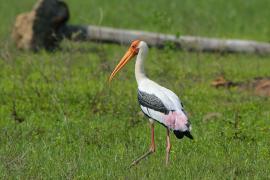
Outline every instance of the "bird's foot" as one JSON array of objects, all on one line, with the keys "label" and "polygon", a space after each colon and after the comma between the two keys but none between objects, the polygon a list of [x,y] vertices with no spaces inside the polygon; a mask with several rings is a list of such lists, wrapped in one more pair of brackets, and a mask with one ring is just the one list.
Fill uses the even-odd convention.
[{"label": "bird's foot", "polygon": [[148,156],[155,152],[155,147],[151,147],[149,150],[149,151],[146,152],[146,153],[135,160],[133,161],[129,167],[130,168],[133,166],[137,165],[140,161],[144,159]]}]

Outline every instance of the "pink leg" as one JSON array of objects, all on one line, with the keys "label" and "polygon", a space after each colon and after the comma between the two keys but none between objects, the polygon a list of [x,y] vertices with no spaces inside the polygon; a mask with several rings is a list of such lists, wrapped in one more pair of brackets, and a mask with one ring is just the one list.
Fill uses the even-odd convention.
[{"label": "pink leg", "polygon": [[155,152],[155,147],[154,134],[154,125],[155,124],[151,123],[151,143],[150,150],[153,152]]},{"label": "pink leg", "polygon": [[170,132],[168,128],[167,127],[166,138],[166,146],[167,144],[166,149],[166,164],[167,166],[169,162],[170,148],[171,150],[170,138],[169,134]]},{"label": "pink leg", "polygon": [[151,143],[149,151],[146,152],[146,153],[135,160],[133,161],[129,167],[131,167],[137,164],[142,160],[148,156],[149,155],[155,152],[155,148],[154,135],[154,125],[155,124],[151,123]]}]

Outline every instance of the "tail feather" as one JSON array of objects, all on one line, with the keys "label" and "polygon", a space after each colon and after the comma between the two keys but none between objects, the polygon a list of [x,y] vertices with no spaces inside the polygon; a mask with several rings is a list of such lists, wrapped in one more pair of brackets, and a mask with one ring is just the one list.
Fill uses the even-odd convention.
[{"label": "tail feather", "polygon": [[184,134],[185,136],[193,140],[194,139],[191,133],[189,132],[191,131],[185,131]]},{"label": "tail feather", "polygon": [[193,139],[193,137],[190,132],[191,131],[184,131],[184,132],[177,130],[172,131],[174,132],[175,136],[179,139],[181,139],[185,136],[191,139]]}]

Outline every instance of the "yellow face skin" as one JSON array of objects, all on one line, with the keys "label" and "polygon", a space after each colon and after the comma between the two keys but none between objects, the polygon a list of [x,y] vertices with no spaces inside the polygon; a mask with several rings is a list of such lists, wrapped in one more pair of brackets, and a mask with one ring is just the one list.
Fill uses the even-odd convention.
[{"label": "yellow face skin", "polygon": [[118,72],[122,69],[125,65],[126,64],[136,55],[137,55],[139,50],[138,48],[140,41],[138,40],[134,40],[136,41],[133,41],[129,49],[128,50],[117,65],[111,74],[109,78],[109,82],[111,82],[111,81],[117,73]]}]

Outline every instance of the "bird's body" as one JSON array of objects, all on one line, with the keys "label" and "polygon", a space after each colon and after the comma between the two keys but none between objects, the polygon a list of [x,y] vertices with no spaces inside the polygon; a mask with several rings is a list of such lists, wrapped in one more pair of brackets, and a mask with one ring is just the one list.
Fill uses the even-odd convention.
[{"label": "bird's body", "polygon": [[[141,109],[146,116],[153,120],[157,121],[166,127],[175,132],[175,134],[179,134],[179,133],[184,135],[184,131],[185,132],[189,130],[189,124],[183,107],[177,95],[170,90],[161,86],[158,84],[146,78],[146,79],[142,80],[138,86],[138,99]],[[179,137],[181,136],[176,136]]]},{"label": "bird's body", "polygon": [[190,129],[190,124],[189,126],[188,120],[181,102],[176,94],[170,90],[164,87],[149,79],[146,75],[144,71],[144,61],[147,55],[148,51],[148,47],[145,42],[141,41],[139,45],[139,51],[136,59],[135,68],[135,75],[138,86],[138,100],[141,108],[144,114],[148,116],[151,119],[157,121],[171,130],[173,130],[177,137],[183,137],[184,134],[187,134]]},{"label": "bird's body", "polygon": [[167,128],[167,147],[166,164],[168,163],[170,148],[171,147],[170,142],[169,133],[171,129],[173,131],[177,138],[182,138],[186,136],[193,139],[192,135],[190,134],[191,126],[189,122],[181,102],[176,94],[170,90],[166,88],[161,86],[155,82],[151,80],[145,75],[144,68],[144,61],[148,51],[148,47],[146,43],[142,41],[137,40],[132,43],[130,48],[116,67],[112,73],[110,79],[111,80],[115,75],[133,56],[137,55],[135,66],[135,75],[138,86],[138,101],[143,112],[149,118],[151,125],[152,130],[152,134],[150,150],[145,154],[141,157],[132,163],[132,165],[137,164],[139,161],[155,151],[154,136],[154,127],[153,122],[156,121],[160,123]]}]

